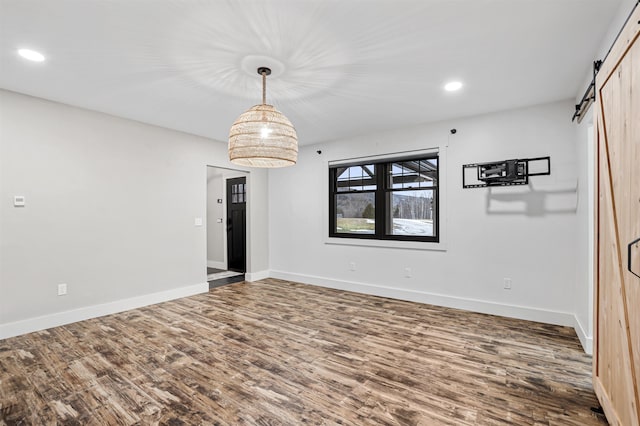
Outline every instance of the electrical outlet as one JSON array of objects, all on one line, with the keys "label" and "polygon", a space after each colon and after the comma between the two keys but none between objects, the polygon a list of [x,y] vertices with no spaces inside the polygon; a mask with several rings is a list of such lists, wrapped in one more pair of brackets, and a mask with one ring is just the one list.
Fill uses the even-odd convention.
[{"label": "electrical outlet", "polygon": [[504,278],[504,289],[511,289],[512,287],[512,279],[510,278]]},{"label": "electrical outlet", "polygon": [[23,196],[14,196],[14,207],[24,207],[25,205],[25,197]]},{"label": "electrical outlet", "polygon": [[65,283],[60,283],[62,284],[58,284],[58,296],[66,295],[67,293],[67,284]]},{"label": "electrical outlet", "polygon": [[351,271],[355,271],[356,269],[356,263],[354,262],[350,262],[349,264],[349,268]]},{"label": "electrical outlet", "polygon": [[404,269],[405,273],[405,277],[407,278],[411,278],[412,276],[412,269],[409,267],[407,267]]}]

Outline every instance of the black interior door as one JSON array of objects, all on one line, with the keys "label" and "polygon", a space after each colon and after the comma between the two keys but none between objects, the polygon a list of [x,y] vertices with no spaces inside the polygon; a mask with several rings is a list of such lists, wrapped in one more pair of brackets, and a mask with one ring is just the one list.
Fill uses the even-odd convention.
[{"label": "black interior door", "polygon": [[228,179],[226,184],[227,190],[227,253],[228,265],[227,269],[238,272],[246,272],[246,177],[239,178]]}]

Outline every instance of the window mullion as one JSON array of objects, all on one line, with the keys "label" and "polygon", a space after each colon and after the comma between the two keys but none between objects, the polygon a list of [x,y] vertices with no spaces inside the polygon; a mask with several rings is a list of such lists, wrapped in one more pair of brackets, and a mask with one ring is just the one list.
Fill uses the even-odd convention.
[{"label": "window mullion", "polygon": [[379,163],[375,165],[376,174],[375,213],[375,234],[377,239],[383,239],[386,233],[385,212],[386,207],[385,196],[385,175],[386,169],[385,164]]},{"label": "window mullion", "polygon": [[329,175],[329,235],[333,235],[336,231],[336,206],[337,182],[336,184],[337,176],[337,169],[331,167]]}]

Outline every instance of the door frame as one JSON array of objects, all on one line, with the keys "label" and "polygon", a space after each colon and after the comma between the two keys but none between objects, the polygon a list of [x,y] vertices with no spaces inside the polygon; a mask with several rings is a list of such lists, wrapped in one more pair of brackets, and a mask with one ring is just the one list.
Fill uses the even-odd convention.
[{"label": "door frame", "polygon": [[[250,270],[251,261],[250,238],[250,220],[249,220],[251,205],[251,172],[246,170],[236,169],[207,164],[205,170],[205,205],[207,207],[209,195],[207,180],[207,172],[208,168],[216,169],[222,176],[222,193],[221,197],[223,201],[222,208],[222,224],[225,229],[222,233],[223,249],[223,262],[227,271],[228,267],[227,242],[226,221],[227,223],[227,216],[226,199],[227,195],[226,190],[226,182],[227,178],[240,177],[246,177],[247,190],[246,191],[246,212],[247,218],[246,225],[245,254],[246,272]],[[217,222],[211,224],[205,220],[205,257],[208,250],[208,234],[209,226],[216,226]]]}]

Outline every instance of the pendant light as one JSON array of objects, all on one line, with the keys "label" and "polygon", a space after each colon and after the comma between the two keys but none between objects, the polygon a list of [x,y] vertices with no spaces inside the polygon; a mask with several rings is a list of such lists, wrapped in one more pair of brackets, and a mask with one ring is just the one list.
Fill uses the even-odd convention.
[{"label": "pendant light", "polygon": [[295,164],[297,160],[298,147],[296,131],[289,119],[280,112],[274,106],[266,104],[266,76],[271,74],[271,70],[266,67],[261,67],[256,70],[262,77],[262,104],[254,106],[239,116],[231,127],[229,134],[229,158],[232,163],[244,166],[266,168],[272,168],[290,166]]}]

